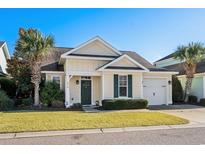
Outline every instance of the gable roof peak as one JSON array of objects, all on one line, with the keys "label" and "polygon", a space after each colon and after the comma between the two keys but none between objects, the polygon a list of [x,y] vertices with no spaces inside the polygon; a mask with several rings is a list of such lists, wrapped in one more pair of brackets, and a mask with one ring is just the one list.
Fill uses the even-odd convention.
[{"label": "gable roof peak", "polygon": [[120,51],[115,48],[110,44],[103,39],[99,36],[96,36],[92,38],[85,42],[81,44],[75,48],[63,54],[62,57],[67,56],[72,53],[81,48],[97,40],[99,41],[107,47],[109,48],[118,55],[122,55],[122,53]]}]

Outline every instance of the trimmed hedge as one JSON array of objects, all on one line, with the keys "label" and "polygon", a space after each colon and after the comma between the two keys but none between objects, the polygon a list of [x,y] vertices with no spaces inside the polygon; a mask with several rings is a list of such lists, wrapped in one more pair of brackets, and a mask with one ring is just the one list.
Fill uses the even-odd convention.
[{"label": "trimmed hedge", "polygon": [[26,98],[16,99],[15,104],[16,107],[22,106],[21,107],[27,106],[31,106],[33,104],[33,100],[30,96],[29,98]]},{"label": "trimmed hedge", "polygon": [[102,101],[102,109],[107,110],[116,110],[131,109],[143,109],[147,107],[148,103],[148,101],[144,99],[107,99]]},{"label": "trimmed hedge", "polygon": [[191,103],[197,103],[198,99],[197,96],[191,95],[188,97],[188,101]]},{"label": "trimmed hedge", "polygon": [[200,99],[199,104],[203,106],[205,106],[205,98],[201,98],[203,99]]},{"label": "trimmed hedge", "polygon": [[13,108],[14,104],[12,100],[13,99],[10,99],[7,95],[5,91],[1,90],[0,91],[0,111],[11,110]]}]

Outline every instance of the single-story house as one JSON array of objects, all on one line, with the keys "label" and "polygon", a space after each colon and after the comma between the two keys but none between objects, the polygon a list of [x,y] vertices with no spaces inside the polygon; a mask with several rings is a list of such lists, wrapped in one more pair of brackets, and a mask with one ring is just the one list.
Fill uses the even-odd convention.
[{"label": "single-story house", "polygon": [[172,104],[172,75],[178,73],[164,68],[157,68],[135,52],[131,51],[122,51],[115,48],[101,38],[97,36],[74,48],[68,48],[58,47],[52,48],[49,52],[50,54],[44,62],[41,71],[45,75],[46,81],[54,81],[59,83],[61,89],[65,91],[65,106],[68,107],[75,103],[80,103],[83,105],[92,105],[101,104],[101,101],[105,99],[136,99],[140,98],[147,99],[150,105]]},{"label": "single-story house", "polygon": [[7,59],[10,59],[10,56],[9,51],[7,45],[5,41],[0,41],[0,76],[6,76],[7,74],[6,67],[7,69]]},{"label": "single-story house", "polygon": [[[185,87],[186,78],[185,71],[181,62],[180,61],[173,58],[173,53],[159,60],[154,63],[156,67],[160,68],[164,68],[173,70],[179,72],[178,76],[177,76],[179,80],[181,83],[183,90]],[[196,72],[194,76],[194,78],[192,84],[191,95],[194,95],[198,97],[198,99],[205,98],[205,59],[203,60],[197,64]]]}]

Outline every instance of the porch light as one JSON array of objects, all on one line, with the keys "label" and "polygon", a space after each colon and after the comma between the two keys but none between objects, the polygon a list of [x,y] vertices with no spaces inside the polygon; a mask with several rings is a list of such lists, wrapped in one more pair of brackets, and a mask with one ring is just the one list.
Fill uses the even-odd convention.
[{"label": "porch light", "polygon": [[168,84],[171,85],[172,81],[171,82],[169,79]]},{"label": "porch light", "polygon": [[79,85],[79,80],[76,80],[76,85]]}]

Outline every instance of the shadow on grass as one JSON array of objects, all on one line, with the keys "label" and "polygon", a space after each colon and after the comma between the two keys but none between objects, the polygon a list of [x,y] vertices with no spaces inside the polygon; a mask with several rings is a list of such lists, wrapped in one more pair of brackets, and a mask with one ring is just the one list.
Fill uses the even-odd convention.
[{"label": "shadow on grass", "polygon": [[14,109],[6,111],[0,111],[3,113],[18,113],[23,112],[21,113],[28,112],[55,112],[70,111],[79,111],[77,112],[82,111],[84,110],[80,109],[72,109],[60,108],[44,107],[41,108],[37,107],[27,107],[21,108],[15,107]]},{"label": "shadow on grass", "polygon": [[197,109],[204,108],[204,107],[197,104],[174,104],[172,105],[157,105],[149,106],[148,109],[151,110],[173,110],[188,109]]}]

